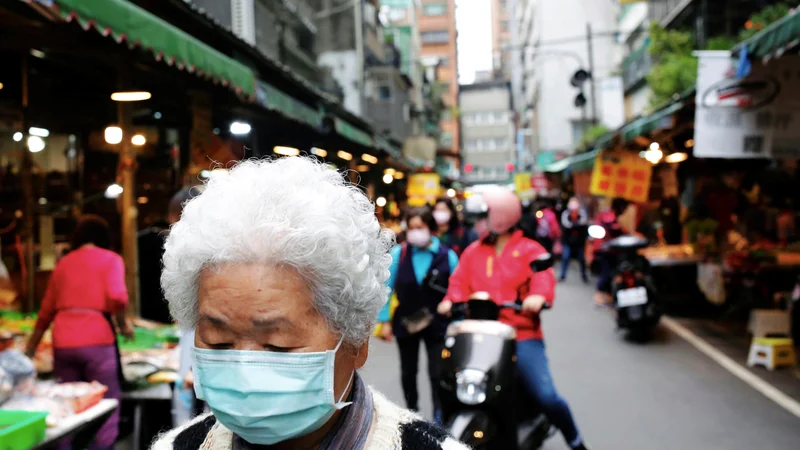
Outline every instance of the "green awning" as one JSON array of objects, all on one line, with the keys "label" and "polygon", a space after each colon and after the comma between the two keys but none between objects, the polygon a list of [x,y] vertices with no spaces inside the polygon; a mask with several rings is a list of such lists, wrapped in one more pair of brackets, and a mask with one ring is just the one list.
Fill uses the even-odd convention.
[{"label": "green awning", "polygon": [[544,172],[557,173],[569,169],[574,172],[580,172],[590,170],[593,168],[595,160],[600,150],[595,150],[575,155],[562,159],[551,164],[544,168]]},{"label": "green awning", "polygon": [[786,50],[800,45],[800,9],[796,9],[794,12],[775,22],[749,39],[739,44],[731,50],[736,56],[746,46],[748,55],[752,57],[764,58],[774,56],[778,56]]},{"label": "green awning", "polygon": [[358,144],[368,147],[374,147],[374,142],[373,138],[369,133],[357,128],[339,117],[335,117],[335,128],[338,134]]},{"label": "green awning", "polygon": [[403,158],[402,152],[403,151],[396,146],[388,139],[382,136],[375,136],[375,147],[383,151],[393,158],[399,160]]},{"label": "green awning", "polygon": [[672,127],[672,116],[684,107],[683,101],[678,101],[667,106],[647,116],[636,119],[626,125],[619,131],[623,142],[627,142],[632,140],[639,136],[644,135],[656,130]]},{"label": "green awning", "polygon": [[86,29],[93,29],[106,36],[111,36],[119,43],[125,42],[129,48],[141,47],[152,51],[157,59],[202,77],[207,77],[250,97],[255,96],[255,76],[252,70],[243,64],[227,56],[167,22],[131,2],[124,0],[53,0],[52,7],[67,21],[76,21]]},{"label": "green awning", "polygon": [[323,111],[311,107],[267,83],[262,81],[257,81],[256,103],[271,111],[275,111],[283,115],[295,120],[309,125],[316,129],[321,128],[324,115]]}]

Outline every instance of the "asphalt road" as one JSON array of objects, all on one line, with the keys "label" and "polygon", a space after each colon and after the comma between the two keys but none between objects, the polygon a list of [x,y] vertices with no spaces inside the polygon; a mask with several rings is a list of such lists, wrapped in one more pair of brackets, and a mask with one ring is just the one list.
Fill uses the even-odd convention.
[{"label": "asphalt road", "polygon": [[[617,450],[686,450],[690,449],[749,450],[777,450],[800,449],[800,420],[740,380],[679,337],[662,328],[655,341],[643,345],[629,343],[616,333],[610,312],[593,307],[591,287],[581,284],[574,272],[569,281],[559,285],[554,309],[545,313],[544,326],[552,372],[558,388],[570,404],[583,435],[592,449]],[[373,340],[367,365],[362,374],[371,385],[399,404],[404,403],[400,385],[398,352],[395,345]],[[431,417],[430,388],[425,375],[424,357],[422,352],[419,381],[423,412]],[[562,450],[567,448],[559,435],[546,442],[545,450]]]}]

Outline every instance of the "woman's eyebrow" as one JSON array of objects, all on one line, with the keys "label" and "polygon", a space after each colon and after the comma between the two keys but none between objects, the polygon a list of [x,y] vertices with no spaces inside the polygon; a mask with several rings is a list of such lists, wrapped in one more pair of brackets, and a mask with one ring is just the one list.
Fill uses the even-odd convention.
[{"label": "woman's eyebrow", "polygon": [[221,318],[204,313],[200,315],[199,320],[202,321],[208,322],[212,325],[218,328],[223,328],[227,329],[229,328],[225,320]]},{"label": "woman's eyebrow", "polygon": [[285,327],[294,328],[294,323],[288,319],[284,317],[277,317],[275,318],[266,319],[256,318],[252,318],[252,323],[256,328],[267,329],[275,329]]}]

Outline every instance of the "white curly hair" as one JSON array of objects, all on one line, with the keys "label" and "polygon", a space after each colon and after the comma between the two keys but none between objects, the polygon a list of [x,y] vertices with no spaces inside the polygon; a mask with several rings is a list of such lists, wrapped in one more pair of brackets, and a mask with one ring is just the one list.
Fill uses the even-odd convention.
[{"label": "white curly hair", "polygon": [[201,194],[186,203],[180,219],[171,229],[165,245],[161,283],[172,314],[182,327],[195,328],[198,316],[198,284],[201,271],[230,263],[257,262],[268,265],[293,267],[306,280],[311,290],[315,307],[325,318],[330,328],[351,345],[361,345],[367,340],[388,295],[387,281],[391,259],[388,251],[394,243],[394,234],[379,225],[374,213],[374,206],[358,187],[346,182],[342,174],[310,158],[292,157],[273,160],[252,160],[239,163],[226,174],[212,177]]}]

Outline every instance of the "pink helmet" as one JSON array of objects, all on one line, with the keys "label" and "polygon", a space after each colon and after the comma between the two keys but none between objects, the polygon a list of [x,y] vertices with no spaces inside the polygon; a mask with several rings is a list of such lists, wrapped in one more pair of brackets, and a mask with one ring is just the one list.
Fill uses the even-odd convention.
[{"label": "pink helmet", "polygon": [[493,189],[482,194],[483,200],[488,207],[488,220],[489,228],[493,231],[500,234],[505,233],[518,224],[522,217],[522,206],[518,197],[512,191],[505,189]]}]

